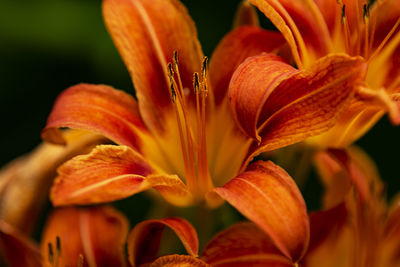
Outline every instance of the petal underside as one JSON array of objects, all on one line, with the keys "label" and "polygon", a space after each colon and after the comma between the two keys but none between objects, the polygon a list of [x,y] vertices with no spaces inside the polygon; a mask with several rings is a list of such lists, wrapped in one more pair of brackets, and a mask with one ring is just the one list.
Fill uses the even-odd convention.
[{"label": "petal underside", "polygon": [[299,260],[304,254],[307,248],[309,239],[309,223],[305,204],[300,192],[292,178],[282,169],[271,162],[263,162],[259,161],[250,165],[246,172],[240,174],[222,187],[215,188],[214,191],[221,197],[226,200],[248,218],[256,224],[265,232],[280,251],[288,258],[295,262]]},{"label": "petal underside", "polygon": [[140,223],[133,228],[128,238],[128,249],[129,261],[132,266],[139,266],[142,264],[151,262],[155,260],[159,249],[162,235],[162,233],[166,227],[170,228],[178,237],[191,257],[197,257],[198,251],[198,239],[196,231],[188,221],[180,218],[174,217],[175,218],[157,219],[147,220]]}]

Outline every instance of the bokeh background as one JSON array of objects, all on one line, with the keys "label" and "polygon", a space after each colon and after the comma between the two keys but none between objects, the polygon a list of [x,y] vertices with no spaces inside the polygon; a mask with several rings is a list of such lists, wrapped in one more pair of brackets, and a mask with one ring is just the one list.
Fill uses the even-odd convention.
[{"label": "bokeh background", "polygon": [[[56,96],[64,89],[72,85],[82,82],[107,84],[133,93],[133,88],[130,78],[103,24],[101,12],[101,0],[0,0],[0,112],[1,120],[0,143],[0,167],[16,157],[32,150],[40,141],[40,132],[44,125]],[[387,190],[389,198],[400,190],[400,177],[399,173],[400,161],[400,127],[393,128],[385,117],[364,137],[358,142],[372,157],[376,162],[383,178],[388,184]],[[182,0],[197,25],[199,37],[206,55],[210,55],[222,36],[230,30],[234,14],[240,0]],[[310,186],[305,192],[305,197],[311,207],[317,207],[314,187]],[[145,208],[135,204],[135,209],[129,208],[140,217],[145,213]],[[135,196],[132,202],[137,198],[141,198],[142,203],[147,203],[145,198]]]}]

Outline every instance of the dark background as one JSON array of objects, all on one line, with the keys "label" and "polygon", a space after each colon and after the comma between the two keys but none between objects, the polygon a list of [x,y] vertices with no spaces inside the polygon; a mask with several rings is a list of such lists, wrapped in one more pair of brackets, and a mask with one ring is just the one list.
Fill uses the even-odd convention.
[{"label": "dark background", "polygon": [[[80,82],[108,84],[133,93],[133,88],[128,74],[103,24],[101,13],[101,0],[0,0],[0,112],[1,120],[0,143],[1,150],[0,159],[0,167],[16,157],[33,149],[40,141],[39,131],[44,127],[47,116],[56,97],[63,89]],[[399,139],[400,127],[393,128],[385,117],[364,137],[358,142],[375,160],[385,181],[389,184],[387,193],[391,196],[400,189],[399,160],[400,143]],[[239,0],[184,0],[183,2],[187,7],[198,28],[199,37],[206,55],[210,55],[222,36],[230,30],[233,17]],[[306,196],[306,200],[314,198]]]}]

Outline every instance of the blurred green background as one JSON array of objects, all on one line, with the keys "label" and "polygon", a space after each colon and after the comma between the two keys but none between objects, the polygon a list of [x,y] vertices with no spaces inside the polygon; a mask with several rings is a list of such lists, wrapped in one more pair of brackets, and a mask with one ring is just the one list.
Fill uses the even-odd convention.
[{"label": "blurred green background", "polygon": [[[33,149],[40,141],[40,130],[44,127],[47,116],[57,95],[64,89],[72,85],[82,82],[107,84],[132,92],[133,88],[128,74],[102,22],[101,0],[0,0],[0,107],[1,121],[0,144],[1,148],[0,166],[16,157]],[[400,140],[400,127],[394,128],[384,117],[359,143],[372,157],[376,162],[384,179],[388,184],[388,192],[389,196],[400,190],[399,160]],[[199,37],[206,55],[210,55],[222,36],[230,30],[234,14],[240,0],[183,0],[198,27]],[[306,192],[306,200],[311,202],[316,200],[311,186]]]}]

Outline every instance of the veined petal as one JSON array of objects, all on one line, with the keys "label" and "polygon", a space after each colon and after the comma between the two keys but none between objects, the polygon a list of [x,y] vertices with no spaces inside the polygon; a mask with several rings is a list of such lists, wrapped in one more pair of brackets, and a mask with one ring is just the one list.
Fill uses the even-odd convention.
[{"label": "veined petal", "polygon": [[259,226],[262,230],[266,232],[276,246],[283,254],[294,262],[298,261],[304,254],[307,248],[309,239],[309,223],[305,204],[300,192],[291,177],[282,169],[271,162],[263,162],[259,161],[250,165],[246,172],[242,173],[222,187],[215,188],[214,191],[236,208],[243,214]]},{"label": "veined petal", "polygon": [[230,92],[234,116],[245,132],[250,136],[261,142],[250,149],[249,159],[262,152],[272,150],[298,142],[308,137],[320,134],[333,126],[348,105],[354,94],[354,86],[358,84],[363,76],[365,69],[364,61],[358,57],[350,57],[344,54],[333,54],[320,59],[309,70],[299,71],[277,59],[271,60],[272,55],[261,55],[247,59],[236,71],[230,85]]},{"label": "veined petal", "polygon": [[296,41],[301,48],[303,39],[308,50],[312,47],[313,52],[319,55],[327,53],[330,43],[330,38],[328,29],[323,16],[317,5],[315,4],[313,0],[309,1],[273,0],[250,0],[250,2],[259,8],[275,25],[280,31],[284,30],[284,25],[278,20],[277,15],[279,15],[290,29],[296,39]]},{"label": "veined petal", "polygon": [[58,170],[59,175],[56,179],[51,190],[51,199],[54,205],[58,206],[72,204],[87,204],[111,201],[124,198],[149,188],[151,186],[145,180],[145,176],[155,173],[153,169],[141,155],[128,147],[108,145],[99,145],[90,154],[78,156],[62,165]]},{"label": "veined petal", "polygon": [[29,234],[35,226],[36,220],[48,201],[48,193],[52,182],[55,176],[57,167],[74,156],[84,153],[88,153],[95,146],[106,141],[106,138],[99,135],[88,132],[75,130],[69,130],[64,132],[64,136],[67,141],[67,145],[61,146],[48,143],[42,143],[31,152],[23,156],[16,159],[2,168],[0,172],[0,218],[22,231]]},{"label": "veined petal", "polygon": [[[161,133],[165,128],[164,120],[172,111],[169,82],[167,72],[167,63],[172,60],[173,51],[178,51],[180,73],[184,88],[192,88],[192,79],[194,71],[199,71],[203,55],[198,40],[195,26],[184,6],[178,0],[157,0],[153,1],[141,0],[105,0],[103,4],[103,12],[106,25],[132,77],[138,99],[141,114],[147,126],[151,129]],[[193,96],[194,92],[190,90],[189,94]]]},{"label": "veined petal", "polygon": [[139,266],[140,264],[152,262],[157,257],[157,253],[160,245],[161,237],[163,231],[166,226],[173,230],[178,237],[180,239],[189,255],[193,257],[197,257],[198,251],[198,239],[196,231],[188,221],[180,218],[167,218],[165,219],[156,219],[143,221],[135,226],[130,233],[128,239],[128,247],[129,261],[132,266]]},{"label": "veined petal", "polygon": [[42,258],[39,247],[31,240],[16,229],[7,223],[0,219],[0,254],[2,254],[10,265],[12,267],[18,267],[22,266],[31,267],[38,267],[42,266]]},{"label": "veined petal", "polygon": [[159,258],[151,264],[150,263],[149,267],[211,267],[211,266],[201,260],[196,258],[192,256],[184,255],[167,255],[169,256],[164,256]]},{"label": "veined petal", "polygon": [[259,228],[255,224],[247,222],[234,225],[216,235],[206,246],[201,256],[202,260],[215,267],[222,267],[235,266],[239,267],[252,266],[286,266],[294,266],[273,244],[269,237]]},{"label": "veined petal", "polygon": [[111,87],[103,85],[80,84],[69,88],[59,95],[55,103],[48,119],[46,127],[42,130],[42,137],[47,141],[58,143],[63,142],[63,137],[56,131],[61,127],[67,127],[88,130],[101,134],[119,144],[127,145],[139,151],[141,141],[140,138],[140,133],[147,134],[147,130],[140,117],[135,99],[131,96],[122,91],[117,90]]},{"label": "veined petal", "polygon": [[257,55],[263,52],[275,52],[285,44],[285,41],[281,34],[277,32],[264,30],[260,28],[252,26],[243,26],[234,30],[224,37],[218,45],[214,52],[210,62],[210,79],[214,92],[216,104],[220,104],[224,98],[228,89],[230,80],[236,68],[248,57]]},{"label": "veined petal", "polygon": [[[46,223],[41,245],[42,255],[48,255],[50,246],[52,247],[53,257],[56,266],[77,266],[81,254],[83,257],[83,261],[89,266],[126,266],[126,262],[124,254],[124,246],[128,232],[129,227],[127,219],[120,213],[110,207],[93,207],[85,209],[81,208],[64,208],[56,210],[51,214]],[[45,259],[49,264],[49,258]]]},{"label": "veined petal", "polygon": [[154,188],[169,202],[178,206],[186,206],[192,204],[194,200],[186,185],[175,175],[160,174],[161,171],[155,165],[151,164],[137,152],[125,146],[101,145],[95,148],[90,154],[78,156],[63,164],[58,170],[59,175],[54,182],[51,192],[51,199],[54,205],[59,206],[74,204],[88,204],[108,202],[125,198],[150,188]]}]

